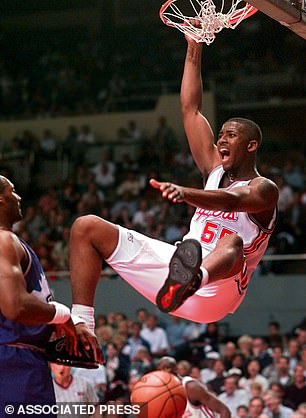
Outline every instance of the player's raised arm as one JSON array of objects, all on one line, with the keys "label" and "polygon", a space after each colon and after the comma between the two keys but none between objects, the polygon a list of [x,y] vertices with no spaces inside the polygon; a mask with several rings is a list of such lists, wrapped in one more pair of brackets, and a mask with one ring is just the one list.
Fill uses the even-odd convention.
[{"label": "player's raised arm", "polygon": [[208,121],[203,115],[201,111],[202,107],[203,89],[201,71],[202,49],[202,43],[197,43],[186,35],[186,39],[188,44],[182,81],[181,90],[181,105],[183,122],[185,131],[191,150],[194,160],[202,174],[205,176],[216,166],[220,163],[220,158],[218,154],[217,149],[214,143],[214,136],[210,125]]}]

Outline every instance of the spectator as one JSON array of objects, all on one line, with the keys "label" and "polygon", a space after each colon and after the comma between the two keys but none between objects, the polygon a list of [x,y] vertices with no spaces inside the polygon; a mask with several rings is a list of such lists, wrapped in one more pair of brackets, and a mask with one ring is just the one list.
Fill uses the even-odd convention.
[{"label": "spectator", "polygon": [[68,271],[69,269],[69,246],[70,228],[66,227],[65,227],[63,231],[62,238],[61,240],[56,241],[53,247],[51,255],[54,265],[56,270]]},{"label": "spectator", "polygon": [[84,379],[90,382],[90,383],[94,388],[98,397],[99,402],[103,402],[105,396],[107,385],[107,377],[105,367],[104,365],[98,365],[100,366],[96,369],[74,368],[73,373],[74,378],[79,379],[79,378]]},{"label": "spectator", "polygon": [[248,397],[244,389],[238,389],[237,383],[237,379],[233,376],[228,376],[230,377],[226,377],[224,384],[224,391],[218,397],[230,410],[232,415],[235,416],[237,408],[241,405],[245,405],[248,406]]},{"label": "spectator", "polygon": [[251,360],[247,366],[247,377],[242,377],[239,381],[239,386],[245,389],[248,395],[250,396],[250,384],[254,382],[255,382],[259,383],[262,387],[265,392],[268,388],[268,382],[266,378],[262,375],[260,373],[260,364],[258,360]]},{"label": "spectator", "polygon": [[295,369],[294,371],[293,378],[293,383],[286,388],[285,389],[285,399],[289,401],[293,404],[294,409],[296,409],[301,403],[305,402],[306,396],[306,391],[305,370],[301,364],[298,364]]},{"label": "spectator", "polygon": [[74,179],[76,187],[76,192],[80,194],[81,195],[85,192],[87,191],[88,183],[90,180],[94,180],[95,176],[95,174],[90,172],[88,167],[87,166],[82,164],[78,164],[75,170],[75,179]]},{"label": "spectator", "polygon": [[286,211],[290,206],[293,201],[293,192],[292,187],[288,185],[285,181],[284,177],[282,175],[278,175],[274,177],[274,180],[277,185],[279,189],[278,210],[279,208],[280,216],[283,217]]},{"label": "spectator", "polygon": [[146,327],[146,321],[149,313],[147,309],[145,308],[138,308],[136,311],[136,315],[137,323],[138,321],[141,325],[141,327],[142,329]]},{"label": "spectator", "polygon": [[196,380],[201,381],[200,368],[197,366],[192,366],[190,372],[190,377],[191,377]]},{"label": "spectator", "polygon": [[281,400],[279,396],[270,391],[264,395],[264,398],[265,406],[264,413],[270,418],[276,418],[274,417],[283,418],[291,418],[293,414],[293,410],[281,404]]},{"label": "spectator", "polygon": [[249,404],[249,418],[258,418],[262,415],[264,408],[265,405],[263,400],[262,397],[257,396],[251,398]]},{"label": "spectator", "polygon": [[230,341],[226,343],[223,349],[222,358],[223,358],[226,370],[228,370],[233,367],[233,362],[232,364],[233,359],[237,353],[237,348],[234,342]]},{"label": "spectator", "polygon": [[66,134],[62,145],[64,154],[68,156],[69,160],[72,164],[77,164],[80,159],[80,155],[78,155],[78,132],[77,128],[73,125],[70,125],[68,128],[67,134]]},{"label": "spectator", "polygon": [[299,345],[299,349],[302,350],[306,348],[306,328],[302,327],[299,327],[296,332],[297,336],[297,341]]},{"label": "spectator", "polygon": [[144,346],[145,347],[150,351],[150,344],[140,335],[142,327],[141,323],[137,322],[133,322],[131,326],[131,334],[128,338],[127,340],[128,350],[129,355],[131,360],[133,360],[137,353],[139,348]]},{"label": "spectator", "polygon": [[281,401],[281,404],[288,407],[292,409],[294,409],[294,404],[289,400],[285,398],[285,387],[281,384],[277,382],[275,382],[271,384],[269,388],[275,394],[280,397]]},{"label": "spectator", "polygon": [[74,214],[76,211],[77,206],[80,198],[80,196],[74,185],[68,182],[64,187],[61,193],[60,201],[60,205],[63,210],[68,212],[70,216]]},{"label": "spectator", "polygon": [[270,376],[269,382],[271,383],[273,382],[277,382],[283,385],[283,386],[287,386],[291,384],[291,377],[289,369],[289,360],[287,357],[282,355],[278,360],[276,366],[277,370],[275,375]]},{"label": "spectator", "polygon": [[30,206],[27,209],[23,219],[21,222],[24,224],[26,229],[30,235],[32,242],[36,241],[40,233],[41,232],[45,229],[46,225],[46,221],[43,217],[38,207]]},{"label": "spectator", "polygon": [[272,359],[272,363],[265,367],[262,372],[263,376],[270,380],[270,382],[273,381],[277,381],[278,368],[278,364],[279,360],[283,354],[281,346],[276,346],[272,348],[272,353],[271,355]]},{"label": "spectator", "polygon": [[96,183],[102,190],[107,189],[108,189],[114,185],[116,178],[115,179],[116,170],[116,166],[113,161],[109,160],[108,154],[106,150],[105,150],[101,153],[100,158],[100,162],[95,165],[92,169],[92,173],[94,174]]},{"label": "spectator", "polygon": [[298,342],[295,338],[291,338],[288,342],[287,349],[284,354],[288,357],[289,361],[289,368],[292,375],[295,368],[299,361],[299,346]]},{"label": "spectator", "polygon": [[267,366],[272,363],[272,359],[267,349],[267,345],[263,338],[259,337],[257,337],[253,339],[252,346],[252,356],[253,358],[258,360],[259,361],[261,370]]},{"label": "spectator", "polygon": [[131,362],[130,373],[131,376],[141,376],[146,373],[152,370],[153,370],[154,366],[153,367],[152,357],[147,347],[145,346],[138,346],[138,349]]},{"label": "spectator", "polygon": [[191,365],[188,361],[184,360],[180,360],[177,364],[177,371],[178,375],[182,377],[187,376],[189,376],[191,371]]},{"label": "spectator", "polygon": [[136,141],[142,140],[144,135],[142,131],[138,126],[137,123],[135,120],[131,120],[129,121],[128,122],[127,129],[127,133],[130,139]]},{"label": "spectator", "polygon": [[119,352],[117,347],[114,343],[109,342],[106,347],[106,352],[107,356],[105,366],[107,375],[107,379],[110,384],[116,381],[121,381],[126,382],[128,381],[129,371],[126,364],[123,363],[120,359]]},{"label": "spectator", "polygon": [[206,354],[210,351],[214,351],[219,352],[219,346],[220,338],[218,325],[215,321],[206,325],[206,328],[204,332],[200,334],[198,338],[192,341],[191,345],[193,348],[194,354],[198,360],[196,361],[201,361],[205,358]]},{"label": "spectator", "polygon": [[107,325],[107,316],[104,314],[101,313],[97,315],[95,319],[95,328],[99,328],[98,327]]},{"label": "spectator", "polygon": [[38,207],[41,209],[43,216],[48,214],[52,209],[56,209],[59,205],[58,190],[54,187],[50,187],[45,194],[41,195],[41,196],[38,201]]},{"label": "spectator", "polygon": [[216,372],[214,367],[217,360],[221,358],[219,353],[214,351],[209,351],[206,355],[204,362],[205,367],[201,369],[201,382],[205,384],[209,381],[210,381],[216,377]]},{"label": "spectator", "polygon": [[224,363],[222,359],[217,359],[214,364],[214,366],[215,378],[207,382],[207,384],[208,388],[212,391],[217,395],[218,395],[223,392],[224,388],[224,383],[226,374],[225,373],[225,368]]},{"label": "spectator", "polygon": [[268,330],[267,343],[269,347],[279,346],[283,348],[285,345],[286,341],[284,337],[281,333],[280,325],[279,322],[275,321],[271,321],[268,325]]},{"label": "spectator", "polygon": [[132,198],[131,194],[129,192],[125,192],[121,197],[121,198],[117,200],[111,208],[110,210],[111,218],[112,222],[116,222],[120,223],[120,219],[121,219],[121,223],[126,226],[125,224],[128,223],[131,225],[131,220],[135,214],[137,209],[136,207],[137,205],[136,200]]},{"label": "spectator", "polygon": [[143,328],[140,333],[141,337],[145,339],[150,345],[151,352],[154,358],[158,358],[163,356],[167,354],[169,350],[169,345],[167,335],[164,329],[158,326],[157,325],[157,316],[153,314],[148,314],[146,321],[146,328]]},{"label": "spectator", "polygon": [[238,339],[237,343],[239,351],[243,354],[246,360],[248,360],[251,358],[252,352],[252,347],[253,339],[251,336],[247,335],[243,335]]},{"label": "spectator", "polygon": [[248,408],[246,405],[239,405],[241,406],[237,406],[239,407],[237,408],[235,417],[238,418],[248,418],[248,413],[249,409]]},{"label": "spectator", "polygon": [[106,326],[101,326],[95,329],[95,333],[97,337],[98,341],[105,356],[106,356],[107,353],[106,352],[107,344],[111,342],[114,332],[113,328],[109,325],[104,325]]},{"label": "spectator", "polygon": [[173,130],[169,125],[166,116],[160,116],[158,120],[158,125],[154,134],[152,138],[152,145],[156,155],[158,155],[162,166],[164,166],[172,161],[173,157],[176,153],[177,149],[177,140]]},{"label": "spectator", "polygon": [[290,160],[287,160],[283,168],[283,172],[284,178],[288,185],[292,187],[295,190],[303,190],[305,178],[299,166],[295,164],[293,160],[289,159]]},{"label": "spectator", "polygon": [[42,138],[39,143],[40,149],[40,153],[42,158],[51,159],[55,159],[56,157],[57,150],[58,146],[57,141],[54,137],[50,129],[44,129]]},{"label": "spectator", "polygon": [[103,192],[102,191],[98,189],[96,182],[94,180],[90,180],[87,185],[87,190],[81,197],[88,207],[89,211],[94,214],[99,214],[99,210],[103,201],[105,200],[105,196]]},{"label": "spectator", "polygon": [[123,194],[128,193],[132,196],[135,197],[139,196],[140,193],[143,188],[143,183],[141,179],[134,170],[129,170],[126,174],[125,179],[118,185],[117,190],[117,194],[118,196],[122,196]]},{"label": "spectator", "polygon": [[77,137],[77,142],[80,144],[90,144],[92,145],[96,143],[96,137],[94,133],[92,131],[90,126],[86,124],[80,128],[80,131]]},{"label": "spectator", "polygon": [[302,402],[304,403],[301,403],[297,409],[297,414],[299,414],[301,418],[306,418],[306,402]]},{"label": "spectator", "polygon": [[305,372],[306,368],[306,346],[304,346],[304,349],[303,347],[300,353],[300,362],[299,362],[302,366],[304,369]]},{"label": "spectator", "polygon": [[252,397],[262,397],[264,393],[263,389],[261,384],[255,381],[250,384],[250,392],[249,396]]},{"label": "spectator", "polygon": [[166,331],[171,352],[174,357],[175,357],[176,352],[177,348],[183,344],[184,342],[184,337],[183,337],[186,325],[185,326],[185,321],[179,317],[173,316],[170,317],[170,322],[166,327]]},{"label": "spectator", "polygon": [[138,207],[136,211],[133,216],[132,221],[133,228],[134,228],[141,232],[145,232],[147,228],[148,224],[148,218],[152,215],[152,211],[150,210],[148,200],[146,199],[141,199],[138,204]]},{"label": "spectator", "polygon": [[238,368],[242,373],[243,374],[245,373],[245,369],[247,364],[247,360],[245,358],[243,354],[238,352],[237,355],[236,353],[232,359],[232,362],[233,368]]},{"label": "spectator", "polygon": [[[87,380],[80,377],[76,378],[72,375],[71,371],[71,367],[52,363],[51,368],[53,375],[53,381],[55,393],[56,400],[58,403],[69,402],[76,404],[77,403],[83,403],[89,405],[94,405],[98,403],[98,397],[94,388],[92,384]],[[73,418],[79,418],[83,417],[88,418],[90,415],[83,414],[79,414],[75,413]],[[57,417],[60,418],[66,417],[66,414],[58,414]]]},{"label": "spectator", "polygon": [[194,341],[198,339],[200,335],[205,333],[207,329],[207,324],[203,324],[197,323],[190,321],[188,321],[188,323],[186,325],[185,331],[183,335],[185,341],[189,342]]}]

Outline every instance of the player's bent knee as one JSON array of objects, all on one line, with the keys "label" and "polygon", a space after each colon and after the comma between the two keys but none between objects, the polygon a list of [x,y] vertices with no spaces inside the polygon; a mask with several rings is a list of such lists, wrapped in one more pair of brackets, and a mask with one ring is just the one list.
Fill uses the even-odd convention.
[{"label": "player's bent knee", "polygon": [[242,251],[243,245],[243,241],[241,237],[239,235],[235,234],[231,234],[230,237],[232,238],[232,242],[233,246],[235,246],[238,250],[241,249]]},{"label": "player's bent knee", "polygon": [[75,220],[72,226],[71,231],[72,236],[85,237],[89,235],[91,229],[93,229],[93,224],[94,224],[97,217],[94,215],[85,215],[80,217]]},{"label": "player's bent knee", "polygon": [[242,263],[243,257],[243,241],[240,236],[236,234],[232,234],[227,236],[226,236],[219,241],[219,250],[221,250],[223,255],[235,260],[240,260]]},{"label": "player's bent knee", "polygon": [[241,237],[239,235],[235,234],[230,234],[223,237],[223,238],[218,241],[217,245],[221,246],[237,248],[237,249],[241,248],[242,250],[243,246],[243,241]]}]

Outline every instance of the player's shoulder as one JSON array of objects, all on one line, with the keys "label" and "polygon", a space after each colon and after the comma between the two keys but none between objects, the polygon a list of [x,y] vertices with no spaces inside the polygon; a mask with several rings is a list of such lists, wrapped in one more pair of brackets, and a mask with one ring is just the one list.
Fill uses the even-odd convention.
[{"label": "player's shoulder", "polygon": [[20,254],[24,252],[24,250],[21,244],[19,239],[16,235],[16,234],[11,231],[7,230],[0,230],[0,247],[1,251],[0,251],[2,254],[6,254],[11,251],[15,251]]},{"label": "player's shoulder", "polygon": [[270,179],[266,177],[262,176],[259,175],[259,176],[253,178],[250,182],[250,184],[251,186],[259,188],[262,192],[272,193],[278,196],[279,191],[277,186],[275,182]]}]

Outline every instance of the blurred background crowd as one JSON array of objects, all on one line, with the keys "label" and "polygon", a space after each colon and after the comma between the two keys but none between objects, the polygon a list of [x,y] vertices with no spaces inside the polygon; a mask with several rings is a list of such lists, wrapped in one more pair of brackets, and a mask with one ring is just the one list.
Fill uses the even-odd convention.
[{"label": "blurred background crowd", "polygon": [[123,312],[111,312],[107,315],[99,314],[96,318],[96,334],[106,359],[105,365],[95,370],[70,369],[65,366],[55,366],[54,382],[60,401],[66,392],[58,388],[60,376],[56,371],[58,367],[76,381],[84,379],[94,388],[97,398],[101,403],[128,403],[130,393],[140,377],[149,372],[157,369],[159,359],[165,355],[174,357],[177,362],[177,371],[180,376],[191,376],[201,382],[230,408],[232,418],[305,418],[306,414],[306,317],[287,333],[283,332],[279,323],[275,321],[268,322],[265,335],[242,335],[237,338],[226,338],[217,323],[201,324],[186,321],[176,317],[159,318],[144,308],[139,308],[135,313],[135,319],[128,318]]},{"label": "blurred background crowd", "polygon": [[[194,165],[187,144],[179,140],[167,122],[166,116],[162,115],[156,122],[156,129],[152,132],[143,132],[133,119],[125,126],[118,126],[118,140],[113,143],[105,143],[99,139],[88,124],[79,128],[73,126],[69,127],[66,137],[60,141],[53,135],[51,129],[45,131],[42,138],[37,138],[28,130],[7,143],[3,152],[2,171],[14,180],[17,188],[24,198],[23,205],[24,219],[16,225],[16,232],[33,245],[46,271],[68,270],[68,244],[70,227],[77,216],[88,214],[95,214],[153,237],[173,243],[181,239],[186,232],[194,209],[186,204],[174,205],[162,200],[158,193],[151,188],[148,182],[153,177],[162,180],[201,188],[201,177]],[[299,160],[285,159],[277,165],[269,163],[269,153],[263,151],[260,155],[259,172],[277,182],[280,191],[278,208],[279,212],[277,228],[270,242],[268,253],[277,254],[304,253],[306,249],[303,233],[306,229],[306,190],[304,157],[300,154]],[[29,183],[23,184],[24,178],[11,168],[10,161],[17,162],[16,171],[26,162],[29,166]],[[263,272],[284,272],[282,263],[262,264]],[[66,160],[69,169],[63,178],[56,179],[57,165],[64,165]]]}]

